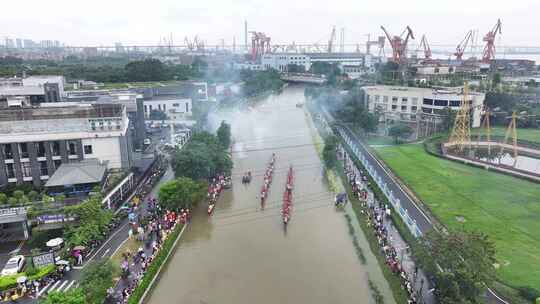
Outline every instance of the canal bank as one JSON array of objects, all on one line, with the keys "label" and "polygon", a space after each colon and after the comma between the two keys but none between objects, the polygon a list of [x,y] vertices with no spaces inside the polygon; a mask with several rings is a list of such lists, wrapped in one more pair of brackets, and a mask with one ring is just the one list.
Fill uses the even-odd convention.
[{"label": "canal bank", "polygon": [[[347,223],[343,214],[333,206],[333,195],[324,180],[324,170],[312,141],[309,127],[306,123],[303,110],[294,106],[299,102],[304,102],[303,87],[288,87],[281,94],[269,96],[251,108],[242,110],[230,109],[210,115],[209,122],[217,125],[223,119],[231,124],[234,139],[233,156],[235,166],[232,173],[233,187],[219,198],[213,218],[207,216],[205,206],[200,204],[195,211],[192,224],[187,227],[174,255],[165,269],[148,302],[153,303],[310,303],[351,303],[361,301],[365,303],[375,303],[371,298],[368,283],[371,267],[380,272],[376,263],[364,265],[359,261],[349,235]],[[292,219],[288,229],[284,231],[279,211],[286,177],[286,170],[291,163],[295,169],[295,186]],[[272,153],[276,153],[277,159],[274,177],[265,209],[261,210],[257,197],[262,183],[262,174]],[[243,186],[240,178],[248,170],[254,175],[251,184]],[[391,293],[384,295],[387,303],[394,303]]]}]

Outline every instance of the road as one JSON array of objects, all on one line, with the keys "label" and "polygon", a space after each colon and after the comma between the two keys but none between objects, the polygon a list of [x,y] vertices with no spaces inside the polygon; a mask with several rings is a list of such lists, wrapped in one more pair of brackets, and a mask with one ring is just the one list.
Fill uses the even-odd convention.
[{"label": "road", "polygon": [[[401,184],[386,168],[377,157],[370,152],[365,143],[360,139],[350,129],[345,126],[338,126],[338,129],[342,130],[347,136],[353,140],[353,144],[366,158],[368,162],[375,170],[392,191],[395,197],[399,199],[402,206],[407,210],[410,217],[415,220],[422,234],[426,233],[434,228],[433,223],[427,215],[410,196],[407,190],[403,188]],[[509,304],[492,290],[488,288],[485,297],[486,302],[492,304]],[[334,123],[335,121],[328,111],[324,109],[322,111],[325,117],[329,122]]]}]

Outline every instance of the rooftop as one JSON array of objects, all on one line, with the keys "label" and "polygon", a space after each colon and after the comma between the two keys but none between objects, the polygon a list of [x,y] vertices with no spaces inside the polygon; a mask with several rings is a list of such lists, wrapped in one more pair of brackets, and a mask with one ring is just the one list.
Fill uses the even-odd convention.
[{"label": "rooftop", "polygon": [[95,159],[85,160],[85,161],[69,163],[62,163],[58,169],[54,173],[45,184],[45,187],[53,187],[69,185],[100,183],[105,175],[107,165],[101,163]]},{"label": "rooftop", "polygon": [[0,110],[0,121],[14,121],[37,120],[56,120],[60,118],[64,119],[69,118],[79,118],[122,117],[123,105],[119,104],[87,104],[53,103],[49,103],[36,107],[26,107],[14,109],[4,109]]}]

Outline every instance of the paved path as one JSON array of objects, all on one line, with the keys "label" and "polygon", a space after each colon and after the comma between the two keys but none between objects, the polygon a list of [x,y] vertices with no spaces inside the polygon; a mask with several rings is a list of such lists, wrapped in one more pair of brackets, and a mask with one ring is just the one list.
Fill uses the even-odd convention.
[{"label": "paved path", "polygon": [[[418,227],[422,234],[423,234],[433,229],[433,224],[428,216],[420,207],[408,193],[408,189],[404,189],[399,182],[393,175],[369,150],[365,143],[364,143],[348,128],[344,126],[337,126],[343,136],[349,137],[352,141],[352,145],[357,148],[366,158],[368,162],[387,185],[394,195],[399,199],[401,204],[407,211],[410,217],[415,220]],[[502,304],[509,304],[488,288],[485,297],[487,303]],[[323,116],[328,122],[332,123],[336,122],[334,119],[326,109],[322,109]]]}]

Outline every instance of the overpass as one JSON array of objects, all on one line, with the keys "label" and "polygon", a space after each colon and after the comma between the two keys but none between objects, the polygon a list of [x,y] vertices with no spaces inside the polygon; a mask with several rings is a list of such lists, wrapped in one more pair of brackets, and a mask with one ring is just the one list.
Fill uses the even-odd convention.
[{"label": "overpass", "polygon": [[325,76],[316,74],[304,73],[282,73],[281,75],[281,79],[286,82],[303,83],[315,84],[320,85],[324,84],[327,80]]}]

